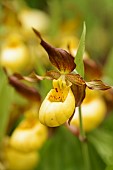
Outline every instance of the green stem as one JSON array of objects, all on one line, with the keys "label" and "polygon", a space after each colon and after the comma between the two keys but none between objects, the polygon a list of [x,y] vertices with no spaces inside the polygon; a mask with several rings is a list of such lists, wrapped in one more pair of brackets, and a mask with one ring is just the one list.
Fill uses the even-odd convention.
[{"label": "green stem", "polygon": [[81,106],[79,108],[79,114],[80,128],[80,140],[81,142],[82,152],[84,163],[84,169],[87,170],[91,170],[90,161],[88,147],[88,143],[87,142],[85,133],[83,127],[82,119],[82,115]]},{"label": "green stem", "polygon": [[82,117],[82,113],[81,106],[79,106],[79,116],[80,128],[80,136],[82,139],[83,140],[86,138],[85,133],[83,129]]}]

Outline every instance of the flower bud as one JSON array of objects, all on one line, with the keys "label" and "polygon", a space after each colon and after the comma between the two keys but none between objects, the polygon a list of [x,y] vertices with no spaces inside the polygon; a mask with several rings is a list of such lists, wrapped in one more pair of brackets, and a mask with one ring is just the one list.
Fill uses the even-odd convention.
[{"label": "flower bud", "polygon": [[10,145],[14,148],[20,151],[27,152],[29,152],[40,148],[44,143],[47,138],[48,134],[47,127],[46,127],[40,123],[40,122],[35,119],[29,119],[27,120],[23,120],[17,128],[15,129],[10,138]]},{"label": "flower bud", "polygon": [[[101,96],[100,97],[97,93],[96,95],[95,92],[91,92],[90,96],[88,93],[84,101],[81,106],[82,113],[82,117],[83,127],[86,132],[88,132],[96,128],[101,124],[105,117],[106,113],[107,110],[106,105],[104,101]],[[71,121],[70,125],[74,126],[78,128],[80,127],[79,116],[79,110],[77,107],[74,115],[74,116]],[[92,93],[92,97],[91,95]]]},{"label": "flower bud", "polygon": [[41,106],[39,112],[39,119],[41,123],[47,126],[52,127],[58,126],[64,123],[70,118],[74,111],[75,107],[75,99],[73,94],[69,85],[67,85],[65,81],[64,81],[60,78],[57,80],[53,80],[53,85],[54,89],[51,89],[49,93],[48,93]]}]

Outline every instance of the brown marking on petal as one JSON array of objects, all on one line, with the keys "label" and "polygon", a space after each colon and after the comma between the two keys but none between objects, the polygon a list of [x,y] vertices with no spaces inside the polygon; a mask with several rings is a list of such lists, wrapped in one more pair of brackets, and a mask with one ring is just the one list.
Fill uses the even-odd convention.
[{"label": "brown marking on petal", "polygon": [[61,90],[57,88],[56,88],[52,90],[48,98],[48,100],[50,100],[52,102],[64,102],[68,94],[68,90],[67,89]]},{"label": "brown marking on petal", "polygon": [[58,90],[59,89],[55,88],[56,92],[58,92]]}]

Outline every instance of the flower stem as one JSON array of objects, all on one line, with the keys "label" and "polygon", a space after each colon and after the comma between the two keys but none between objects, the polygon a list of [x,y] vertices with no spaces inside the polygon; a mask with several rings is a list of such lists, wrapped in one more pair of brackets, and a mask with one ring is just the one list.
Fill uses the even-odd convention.
[{"label": "flower stem", "polygon": [[79,106],[79,115],[80,129],[80,137],[82,141],[84,141],[86,137],[85,133],[83,129],[82,117],[82,113],[81,106]]},{"label": "flower stem", "polygon": [[88,144],[87,142],[85,133],[83,127],[82,118],[82,114],[81,105],[79,108],[79,114],[80,128],[80,138],[82,150],[82,152],[84,163],[84,170],[91,170],[90,161],[89,157]]}]

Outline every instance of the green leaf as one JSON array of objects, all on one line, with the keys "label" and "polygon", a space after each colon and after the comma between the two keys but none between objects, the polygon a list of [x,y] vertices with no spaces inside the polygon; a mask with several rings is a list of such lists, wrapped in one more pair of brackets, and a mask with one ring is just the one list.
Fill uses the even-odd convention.
[{"label": "green leaf", "polygon": [[105,170],[113,170],[113,165],[108,165]]},{"label": "green leaf", "polygon": [[94,146],[90,143],[88,143],[89,154],[91,165],[91,170],[104,170],[105,168],[105,164],[102,159],[99,155]]},{"label": "green leaf", "polygon": [[93,145],[102,159],[105,163],[106,164],[113,165],[113,160],[112,162],[113,158],[113,133],[108,131],[109,130],[96,129],[98,130],[96,130],[89,135],[88,138],[89,140]]},{"label": "green leaf", "polygon": [[76,66],[76,70],[83,78],[84,76],[84,69],[83,56],[85,49],[85,40],[86,30],[86,26],[84,22],[83,30],[80,40],[77,52],[75,57],[75,61],[74,59]]},{"label": "green leaf", "polygon": [[83,164],[80,162],[84,162],[83,161],[81,150],[81,146],[79,140],[66,129],[68,128],[63,127],[59,127],[56,132],[52,138],[48,140],[48,141],[43,149],[41,153],[41,160],[39,166],[35,169],[38,170],[83,170]]},{"label": "green leaf", "polygon": [[[62,126],[58,128],[53,136],[49,139],[48,140],[42,149],[40,155],[41,153],[41,160],[39,164],[37,166],[35,170],[84,170],[85,168],[83,162],[83,158],[81,145],[82,145],[81,143],[76,136],[72,135],[68,129],[66,127]],[[92,144],[88,142],[88,147],[91,164],[91,170],[102,170],[105,168],[105,164],[102,160],[98,153],[95,149]]]},{"label": "green leaf", "polygon": [[13,92],[14,92],[13,88],[8,85],[8,82],[6,77],[2,69],[0,69],[0,82],[1,80],[0,87],[0,142],[1,142],[3,137],[5,134],[6,130],[9,117],[9,112],[10,114],[9,110],[13,99]]},{"label": "green leaf", "polygon": [[105,130],[107,130],[113,132],[113,109],[112,111],[108,113],[108,115],[102,124],[102,128]]}]

